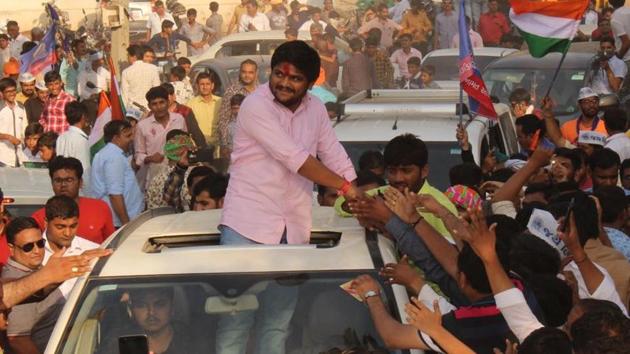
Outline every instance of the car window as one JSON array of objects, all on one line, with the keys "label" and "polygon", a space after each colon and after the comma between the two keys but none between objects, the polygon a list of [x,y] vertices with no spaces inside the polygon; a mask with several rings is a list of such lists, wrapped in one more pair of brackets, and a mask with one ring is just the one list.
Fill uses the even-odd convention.
[{"label": "car window", "polygon": [[[452,166],[462,163],[461,156],[461,150],[455,141],[451,142],[425,142],[429,153],[429,174],[428,178],[431,185],[441,190],[446,190],[449,186],[449,171]],[[360,157],[364,152],[372,150],[383,152],[387,142],[342,142],[342,144],[349,155],[355,168],[359,167],[358,161]]]},{"label": "car window", "polygon": [[[547,91],[549,87],[554,73],[554,69],[523,69],[519,68],[509,69],[494,69],[490,68],[484,72],[483,77],[488,90],[492,96],[498,98],[500,102],[509,104],[509,94],[515,89],[520,87],[529,90],[537,106],[538,106],[542,97]],[[558,115],[565,115],[579,112],[577,105],[577,95],[580,88],[584,85],[585,77],[585,70],[575,69],[561,69],[558,74],[558,78],[552,88],[550,95],[553,98],[555,105],[554,113]]]},{"label": "car window", "polygon": [[[433,79],[439,81],[459,81],[458,56],[430,56],[423,61],[423,65],[432,65],[436,70],[436,72]],[[481,73],[489,63],[498,58],[495,56],[475,56],[475,64]]]},{"label": "car window", "polygon": [[[378,278],[375,270],[347,272],[305,273],[254,275],[250,274],[157,276],[94,280],[88,281],[70,320],[66,326],[59,346],[55,352],[59,354],[84,353],[116,353],[119,337],[148,333],[158,327],[170,326],[174,335],[171,343],[176,342],[180,347],[174,349],[173,353],[214,353],[218,343],[227,343],[231,337],[236,344],[246,348],[249,332],[278,312],[263,312],[262,303],[271,308],[292,299],[296,306],[291,315],[289,337],[286,341],[286,353],[315,353],[342,352],[353,349],[363,353],[369,343],[371,351],[388,354],[374,327],[367,307],[340,288],[342,284],[349,282],[358,275],[367,273]],[[383,298],[392,313],[398,317],[394,304],[386,294],[391,294],[391,287],[381,283]],[[244,331],[245,335],[229,336]],[[276,310],[281,312],[285,307]]]}]

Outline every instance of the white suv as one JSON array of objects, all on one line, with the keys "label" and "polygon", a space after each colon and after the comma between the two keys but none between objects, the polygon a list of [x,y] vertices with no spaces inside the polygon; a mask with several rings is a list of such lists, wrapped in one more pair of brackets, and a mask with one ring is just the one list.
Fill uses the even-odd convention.
[{"label": "white suv", "polygon": [[[340,285],[366,273],[378,278],[377,272],[383,264],[396,261],[394,245],[387,238],[364,230],[354,219],[344,219],[337,216],[331,208],[315,207],[313,211],[313,225],[310,245],[276,245],[220,246],[217,228],[221,210],[176,214],[170,209],[164,208],[146,212],[109,238],[103,246],[116,250],[109,258],[98,261],[90,275],[79,279],[59,318],[45,353],[74,354],[102,353],[107,343],[118,343],[118,337],[139,333],[124,331],[132,322],[127,301],[129,292],[154,287],[173,289],[173,321],[177,321],[206,353],[214,353],[217,325],[219,317],[258,309],[257,295],[271,281],[288,288],[298,288],[298,301],[290,326],[290,333],[286,345],[287,353],[322,353],[334,348],[346,349],[372,343],[371,348],[382,348],[383,343],[376,332],[367,308],[341,289]],[[395,318],[400,319],[408,299],[404,287],[381,284],[384,299]]]}]

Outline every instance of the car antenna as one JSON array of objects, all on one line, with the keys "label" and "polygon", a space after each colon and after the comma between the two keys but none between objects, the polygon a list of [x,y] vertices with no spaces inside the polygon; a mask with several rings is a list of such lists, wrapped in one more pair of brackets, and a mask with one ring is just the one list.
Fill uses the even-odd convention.
[{"label": "car antenna", "polygon": [[394,123],[392,127],[392,130],[396,130],[398,129],[397,125],[398,121],[398,117],[397,115]]}]

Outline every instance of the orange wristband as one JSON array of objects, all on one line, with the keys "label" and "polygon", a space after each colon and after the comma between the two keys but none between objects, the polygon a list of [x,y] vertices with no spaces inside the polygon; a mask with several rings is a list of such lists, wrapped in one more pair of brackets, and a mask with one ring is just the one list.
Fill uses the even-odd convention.
[{"label": "orange wristband", "polygon": [[352,185],[350,184],[352,183],[346,180],[345,180],[341,187],[337,192],[338,196],[345,196],[349,191]]}]

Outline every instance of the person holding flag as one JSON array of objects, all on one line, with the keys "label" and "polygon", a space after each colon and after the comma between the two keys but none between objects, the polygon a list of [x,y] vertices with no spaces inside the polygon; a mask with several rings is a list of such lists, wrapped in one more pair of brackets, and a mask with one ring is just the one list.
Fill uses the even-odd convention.
[{"label": "person holding flag", "polygon": [[[469,100],[469,111],[486,117],[492,120],[497,120],[497,115],[479,70],[475,65],[471,41],[468,29],[465,12],[465,1],[461,0],[458,20],[459,32],[459,61],[460,83],[460,97],[463,100],[461,93],[463,90],[467,93]],[[460,111],[460,121],[461,119],[461,109]]]},{"label": "person holding flag", "polygon": [[87,115],[87,120],[89,128],[93,125],[96,118],[100,92],[109,90],[110,85],[111,73],[104,67],[103,54],[102,52],[91,53],[89,57],[90,64],[85,67],[78,75],[78,94],[81,100],[85,105],[88,110]]}]

